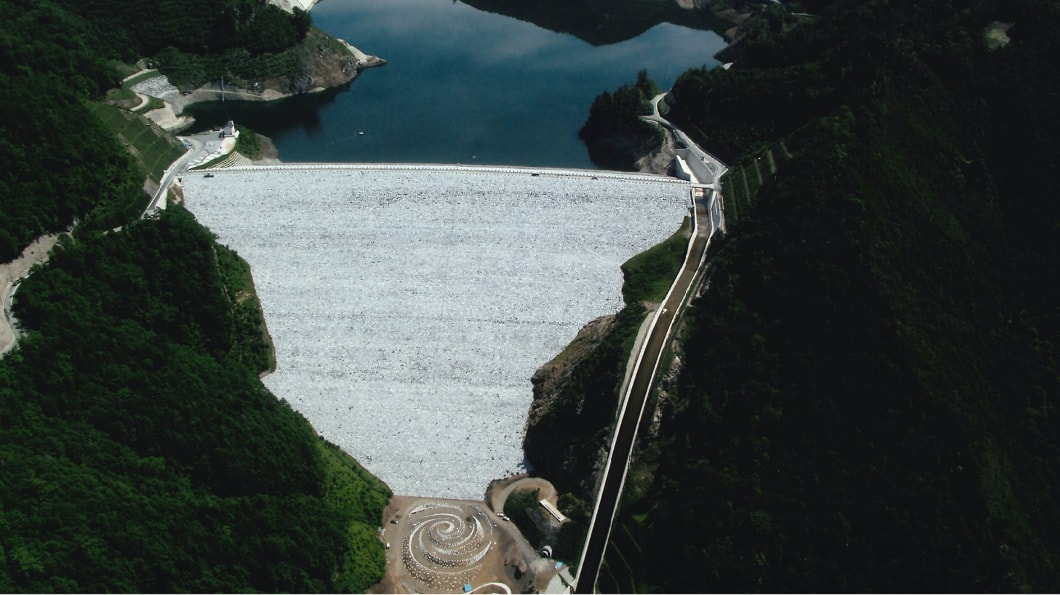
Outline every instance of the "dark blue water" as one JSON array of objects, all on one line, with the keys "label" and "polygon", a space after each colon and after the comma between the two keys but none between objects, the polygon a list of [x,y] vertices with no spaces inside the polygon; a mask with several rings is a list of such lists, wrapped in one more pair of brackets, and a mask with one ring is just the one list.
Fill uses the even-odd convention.
[{"label": "dark blue water", "polygon": [[317,27],[389,62],[385,67],[366,70],[345,91],[268,106],[212,106],[215,118],[229,117],[273,138],[283,161],[478,163],[592,168],[585,146],[577,136],[595,96],[633,80],[642,68],[665,90],[687,68],[717,64],[712,55],[724,47],[724,41],[713,32],[662,23],[627,41],[596,47],[569,34],[558,33],[509,17],[485,12],[451,0],[323,0],[311,13]]}]

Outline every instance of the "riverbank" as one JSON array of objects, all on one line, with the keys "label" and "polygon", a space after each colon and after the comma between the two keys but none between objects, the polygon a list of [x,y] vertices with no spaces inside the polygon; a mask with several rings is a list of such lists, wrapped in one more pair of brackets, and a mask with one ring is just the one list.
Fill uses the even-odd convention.
[{"label": "riverbank", "polygon": [[192,90],[181,90],[163,74],[145,79],[129,88],[136,93],[161,100],[164,106],[143,114],[167,131],[176,132],[189,128],[195,120],[182,112],[191,104],[220,101],[270,102],[307,94],[318,93],[349,84],[365,70],[386,65],[386,59],[366,53],[345,40],[333,37],[316,29],[311,29],[306,38],[296,49],[300,66],[294,71],[262,80],[244,80],[232,77],[208,82]]},{"label": "riverbank", "polygon": [[171,94],[160,98],[173,107],[174,112],[178,114],[190,104],[213,101],[274,101],[309,93],[318,93],[350,83],[364,70],[385,65],[387,61],[379,57],[367,54],[342,39],[333,38],[347,51],[346,55],[335,55],[325,50],[319,50],[317,57],[306,64],[302,72],[286,77],[251,83],[250,88],[244,88],[230,81],[211,81],[188,93]]}]

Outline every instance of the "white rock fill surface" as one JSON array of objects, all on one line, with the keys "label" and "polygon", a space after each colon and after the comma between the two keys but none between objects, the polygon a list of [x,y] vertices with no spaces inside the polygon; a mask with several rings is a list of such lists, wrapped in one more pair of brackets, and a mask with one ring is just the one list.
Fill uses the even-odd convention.
[{"label": "white rock fill surface", "polygon": [[161,75],[147,79],[136,84],[130,88],[133,92],[163,99],[171,95],[177,94],[180,92],[178,88],[170,82],[165,75]]},{"label": "white rock fill surface", "polygon": [[218,171],[211,178],[187,174],[183,180],[186,204],[198,219],[249,262],[276,351],[277,370],[263,379],[268,389],[306,416],[323,437],[345,449],[399,494],[480,500],[489,482],[525,470],[522,442],[535,370],[559,353],[588,321],[621,309],[622,262],[672,235],[688,212],[688,188],[681,184],[549,175],[363,169],[263,169]]}]

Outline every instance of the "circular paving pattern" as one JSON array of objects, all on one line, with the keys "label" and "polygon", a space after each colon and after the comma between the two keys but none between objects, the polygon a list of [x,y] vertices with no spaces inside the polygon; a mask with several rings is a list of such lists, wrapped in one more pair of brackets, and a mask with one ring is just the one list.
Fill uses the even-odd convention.
[{"label": "circular paving pattern", "polygon": [[487,513],[478,505],[461,505],[438,502],[428,502],[418,505],[409,512],[408,517],[411,528],[402,543],[402,559],[409,574],[432,590],[459,592],[464,584],[472,583],[480,568],[480,562],[492,548],[494,526]]}]

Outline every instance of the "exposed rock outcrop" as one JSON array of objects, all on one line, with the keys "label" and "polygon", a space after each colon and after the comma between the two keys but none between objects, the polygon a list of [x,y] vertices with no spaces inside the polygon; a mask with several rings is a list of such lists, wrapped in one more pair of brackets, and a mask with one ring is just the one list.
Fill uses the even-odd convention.
[{"label": "exposed rock outcrop", "polygon": [[670,175],[677,148],[670,133],[664,134],[660,145],[646,145],[649,149],[647,152],[642,154],[635,162],[635,170],[645,173],[651,173],[663,175]]},{"label": "exposed rock outcrop", "polygon": [[599,474],[607,458],[622,387],[628,368],[628,348],[644,324],[646,311],[642,304],[624,307],[617,315],[598,318],[585,326],[563,352],[536,372],[532,378],[534,396],[527,419],[523,450],[535,476],[545,477],[561,492],[570,492],[581,498],[592,498]]},{"label": "exposed rock outcrop", "polygon": [[591,395],[583,389],[585,377],[591,373],[593,355],[614,325],[615,316],[605,316],[588,323],[562,353],[539,369],[532,378],[534,396],[527,418],[524,447],[527,460],[532,464],[535,475],[547,478],[561,491],[569,491],[592,494],[596,474],[606,459],[606,446],[612,419],[610,412],[615,403],[597,403],[599,394]]}]

